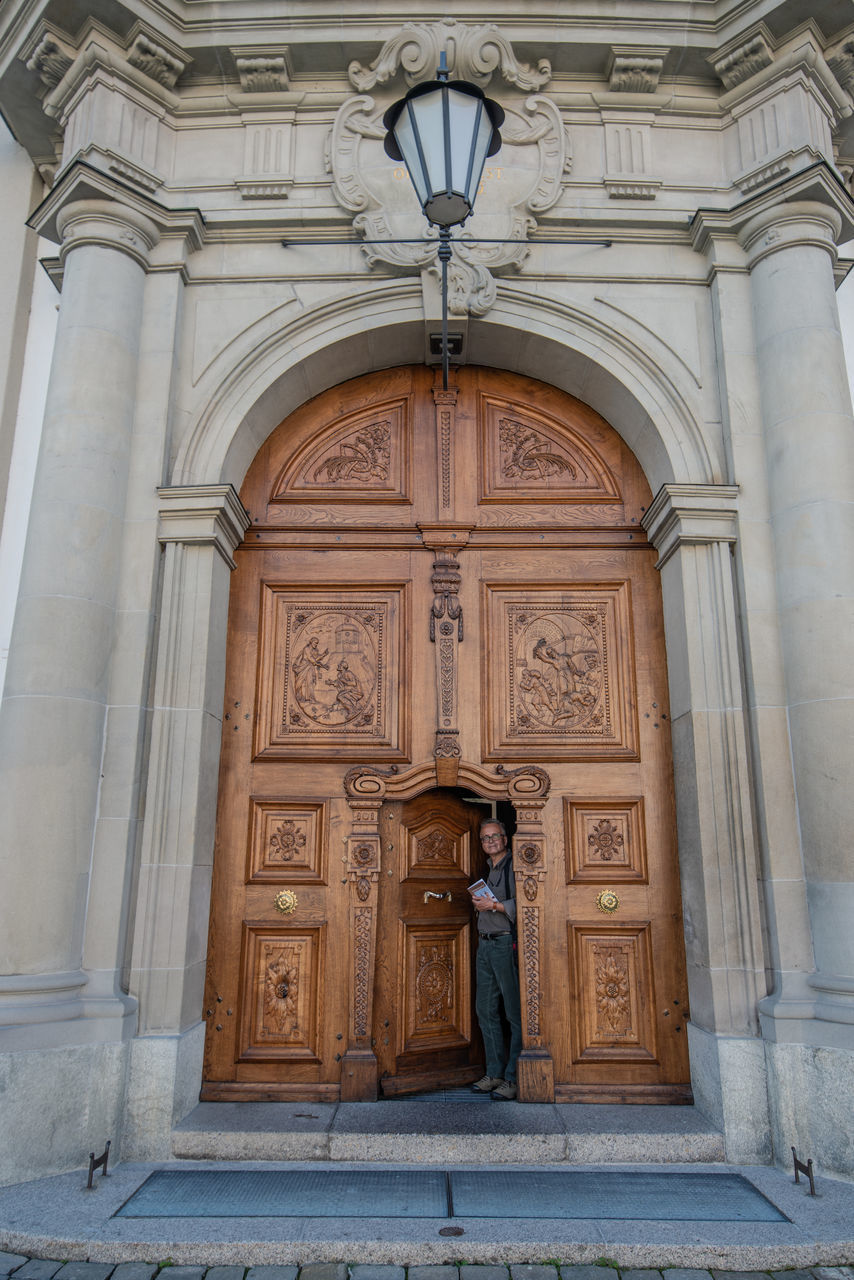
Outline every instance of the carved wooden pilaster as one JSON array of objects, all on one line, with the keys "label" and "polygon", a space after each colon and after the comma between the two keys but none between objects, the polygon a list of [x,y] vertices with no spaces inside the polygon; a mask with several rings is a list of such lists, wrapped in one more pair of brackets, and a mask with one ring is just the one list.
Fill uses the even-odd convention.
[{"label": "carved wooden pilaster", "polygon": [[454,419],[458,393],[456,388],[441,389],[434,386],[433,391],[436,420],[436,442],[439,482],[437,498],[437,518],[441,520],[453,519],[454,500]]},{"label": "carved wooden pilaster", "polygon": [[378,902],[377,898],[381,859],[379,822],[383,788],[375,773],[364,774],[358,768],[350,771],[344,782],[352,817],[352,829],[347,841],[347,876],[350,886],[349,922],[352,994],[349,1018],[348,1046],[342,1061],[341,1101],[375,1100],[377,1096],[377,1062],[371,1041]]},{"label": "carved wooden pilaster", "polygon": [[517,829],[512,841],[517,905],[517,928],[522,1014],[523,1049],[518,1062],[519,1100],[527,1102],[554,1102],[554,1066],[541,1023],[543,955],[543,926],[547,871],[542,817],[550,782],[548,775],[540,768],[514,770],[510,780],[509,792],[516,811]]},{"label": "carved wooden pilaster", "polygon": [[420,528],[425,545],[435,554],[431,582],[433,597],[429,619],[429,636],[435,650],[437,702],[434,754],[437,786],[456,786],[461,755],[458,721],[458,648],[464,637],[463,611],[459,596],[462,577],[456,552],[467,543],[470,529],[449,524],[430,526],[422,524]]}]

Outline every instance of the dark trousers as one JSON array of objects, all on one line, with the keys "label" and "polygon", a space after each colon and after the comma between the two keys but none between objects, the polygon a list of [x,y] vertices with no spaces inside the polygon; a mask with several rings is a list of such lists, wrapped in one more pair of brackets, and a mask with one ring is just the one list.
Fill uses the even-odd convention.
[{"label": "dark trousers", "polygon": [[[522,1046],[521,1012],[518,975],[510,932],[491,939],[479,938],[476,960],[476,1012],[484,1042],[486,1075],[516,1082],[516,1065]],[[499,1003],[503,1003],[505,1016],[510,1026],[511,1038],[505,1066],[505,1050]]]}]

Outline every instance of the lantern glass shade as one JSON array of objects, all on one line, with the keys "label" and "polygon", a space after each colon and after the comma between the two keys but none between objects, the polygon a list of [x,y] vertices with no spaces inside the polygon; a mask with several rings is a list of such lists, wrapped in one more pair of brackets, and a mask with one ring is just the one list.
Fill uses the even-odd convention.
[{"label": "lantern glass shade", "polygon": [[432,223],[446,228],[461,223],[471,214],[486,159],[501,146],[499,127],[505,117],[501,107],[485,97],[480,89],[465,82],[448,82],[440,80],[416,87],[385,113],[384,122],[388,130],[384,149],[391,158],[404,161],[425,215]]}]

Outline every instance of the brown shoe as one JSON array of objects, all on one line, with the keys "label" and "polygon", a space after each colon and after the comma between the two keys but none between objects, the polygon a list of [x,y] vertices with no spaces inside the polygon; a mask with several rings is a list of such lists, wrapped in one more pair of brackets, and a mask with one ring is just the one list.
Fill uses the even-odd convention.
[{"label": "brown shoe", "polygon": [[495,1078],[485,1075],[471,1086],[471,1091],[477,1093],[491,1093],[496,1087],[505,1083],[500,1077]]},{"label": "brown shoe", "polygon": [[496,1100],[503,1101],[515,1100],[517,1096],[517,1085],[513,1082],[504,1080],[497,1084],[497,1086],[491,1090],[491,1097]]}]

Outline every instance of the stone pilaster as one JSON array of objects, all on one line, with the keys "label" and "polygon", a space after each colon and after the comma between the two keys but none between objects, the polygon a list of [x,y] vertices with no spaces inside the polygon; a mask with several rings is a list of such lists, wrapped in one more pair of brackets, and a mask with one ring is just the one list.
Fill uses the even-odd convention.
[{"label": "stone pilaster", "polygon": [[765,1160],[770,1154],[764,1057],[758,1037],[758,1000],[765,992],[763,948],[736,603],[731,550],[737,538],[736,490],[735,486],[667,484],[659,491],[642,521],[660,555],[670,690],[680,863],[691,1016],[692,1078],[696,1100],[725,1130],[728,1159]]},{"label": "stone pilaster", "polygon": [[851,867],[850,835],[854,821],[854,795],[848,778],[854,743],[854,681],[850,660],[850,639],[854,624],[854,423],[835,298],[833,271],[841,220],[836,210],[816,201],[782,203],[754,217],[738,235],[750,267],[762,421],[765,444],[792,758],[816,972],[807,980],[815,995],[815,1019],[848,1027],[809,1034],[819,1043],[854,1043],[850,1029],[854,1023],[854,874]]},{"label": "stone pilaster", "polygon": [[248,526],[248,517],[231,485],[162,488],[159,539],[164,549],[163,585],[156,667],[148,782],[144,821],[131,986],[140,1003],[140,1035],[178,1033],[201,1019],[216,808],[217,775],[221,740],[227,606],[233,553]]},{"label": "stone pilaster", "polygon": [[0,1029],[0,1048],[38,1048],[102,1038],[103,1033],[87,1015],[82,953],[115,620],[145,274],[159,231],[144,215],[110,200],[78,200],[61,208],[57,218],[64,272],[62,300],[18,603],[0,717],[0,811],[4,812],[5,872],[0,935]]}]

